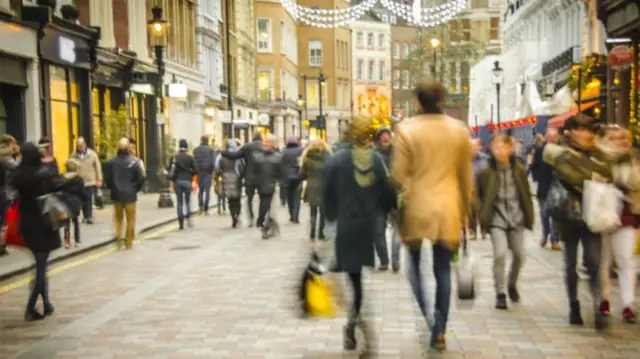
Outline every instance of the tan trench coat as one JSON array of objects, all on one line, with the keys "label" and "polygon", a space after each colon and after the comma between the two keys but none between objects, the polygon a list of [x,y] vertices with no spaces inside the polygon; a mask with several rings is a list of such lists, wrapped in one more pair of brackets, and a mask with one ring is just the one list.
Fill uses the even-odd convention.
[{"label": "tan trench coat", "polygon": [[394,148],[391,165],[391,178],[399,188],[401,201],[399,228],[402,241],[409,246],[417,246],[425,239],[442,242],[452,249],[459,245],[466,220],[473,201],[473,185],[471,163],[472,153],[468,130],[462,122],[442,114],[428,114],[409,118],[399,123],[395,131]]}]

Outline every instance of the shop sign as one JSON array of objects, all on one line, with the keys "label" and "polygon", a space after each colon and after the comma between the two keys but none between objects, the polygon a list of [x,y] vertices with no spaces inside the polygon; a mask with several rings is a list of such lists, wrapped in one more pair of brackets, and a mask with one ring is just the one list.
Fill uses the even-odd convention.
[{"label": "shop sign", "polygon": [[612,48],[609,53],[609,63],[612,70],[617,71],[623,71],[629,69],[633,61],[633,54],[629,46],[625,45],[619,45]]},{"label": "shop sign", "polygon": [[90,68],[89,53],[89,45],[85,40],[50,29],[45,29],[45,34],[40,43],[42,57],[47,60],[63,66],[70,66]]},{"label": "shop sign", "polygon": [[188,89],[186,84],[180,83],[172,83],[167,85],[167,93],[169,98],[180,98],[184,99],[188,97]]},{"label": "shop sign", "polygon": [[71,64],[75,63],[77,58],[76,53],[76,46],[74,41],[63,36],[58,37],[59,45],[59,58],[66,62]]}]

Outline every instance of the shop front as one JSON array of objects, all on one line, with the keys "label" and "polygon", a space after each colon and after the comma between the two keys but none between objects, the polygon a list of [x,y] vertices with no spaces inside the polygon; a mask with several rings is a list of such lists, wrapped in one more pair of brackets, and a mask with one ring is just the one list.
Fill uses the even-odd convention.
[{"label": "shop front", "polygon": [[10,22],[0,21],[0,72],[0,134],[9,134],[16,138],[19,142],[36,139],[40,133],[39,122],[35,119],[39,118],[39,111],[38,70],[34,60],[37,59],[37,36],[35,30],[24,26],[16,22]]},{"label": "shop front", "polygon": [[97,29],[74,24],[54,17],[53,22],[42,28],[43,36],[40,41],[40,63],[42,95],[42,133],[51,138],[54,155],[62,165],[74,150],[77,139],[81,136],[86,139],[90,147],[95,147],[93,131],[94,113],[92,105],[92,97],[91,73],[95,63],[95,56],[91,54],[96,48],[99,33]]}]

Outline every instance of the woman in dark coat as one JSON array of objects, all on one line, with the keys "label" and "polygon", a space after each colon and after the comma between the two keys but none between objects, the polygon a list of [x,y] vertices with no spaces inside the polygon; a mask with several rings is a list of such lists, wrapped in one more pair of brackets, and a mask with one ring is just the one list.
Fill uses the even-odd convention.
[{"label": "woman in dark coat", "polygon": [[[54,308],[50,301],[48,293],[48,287],[46,275],[48,258],[51,252],[61,246],[59,232],[48,228],[41,211],[37,197],[54,192],[62,188],[63,184],[62,178],[41,162],[41,154],[37,146],[32,143],[26,143],[21,148],[22,159],[13,176],[12,183],[18,194],[20,206],[20,219],[19,228],[24,239],[26,247],[33,253],[35,260],[36,274],[33,288],[28,300],[25,315],[25,320],[30,321],[43,319],[54,312]],[[44,310],[43,315],[35,309],[38,297],[42,297]]]},{"label": "woman in dark coat", "polygon": [[[233,160],[218,154],[215,165],[217,175],[222,176],[222,181],[221,185],[222,189],[222,196],[227,199],[232,221],[232,227],[236,229],[241,209],[242,181],[242,176],[244,169],[244,163],[242,159]],[[226,140],[226,151],[231,152],[236,152],[238,147],[236,141],[232,139]]]},{"label": "woman in dark coat", "polygon": [[324,230],[325,222],[325,216],[322,207],[322,176],[325,165],[331,153],[330,148],[326,142],[321,139],[317,139],[310,144],[304,151],[301,156],[300,176],[302,180],[306,180],[306,188],[303,195],[303,200],[310,205],[310,240],[315,240],[317,232],[318,239],[325,240]]},{"label": "woman in dark coat", "polygon": [[[367,334],[367,327],[360,317],[362,302],[362,267],[374,267],[374,243],[377,214],[382,211],[387,212],[396,204],[395,191],[390,184],[387,177],[387,171],[382,158],[374,150],[372,143],[373,136],[371,118],[357,117],[351,121],[349,130],[350,144],[348,149],[341,150],[328,160],[323,173],[323,199],[328,235],[335,231],[336,269],[341,272],[347,272],[353,288],[354,300],[344,334],[344,349],[352,350],[356,348],[355,329],[360,324]],[[374,347],[371,335],[367,335],[367,347],[366,352],[371,353]]]}]

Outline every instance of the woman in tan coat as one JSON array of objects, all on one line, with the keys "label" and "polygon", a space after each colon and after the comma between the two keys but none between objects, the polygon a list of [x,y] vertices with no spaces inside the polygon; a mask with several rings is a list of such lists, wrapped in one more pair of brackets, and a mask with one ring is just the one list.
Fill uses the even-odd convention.
[{"label": "woman in tan coat", "polygon": [[436,281],[436,305],[432,330],[431,346],[438,349],[446,349],[445,336],[451,291],[451,261],[452,253],[459,245],[472,202],[472,173],[471,166],[472,154],[468,131],[463,123],[442,113],[440,106],[445,101],[446,91],[442,84],[434,80],[422,81],[414,93],[423,113],[404,120],[397,125],[395,132],[394,153],[391,164],[391,176],[400,191],[399,228],[402,240],[409,249],[410,282],[417,301],[424,316],[427,316],[426,304],[419,267],[422,241],[426,238],[433,242],[433,268]]}]

